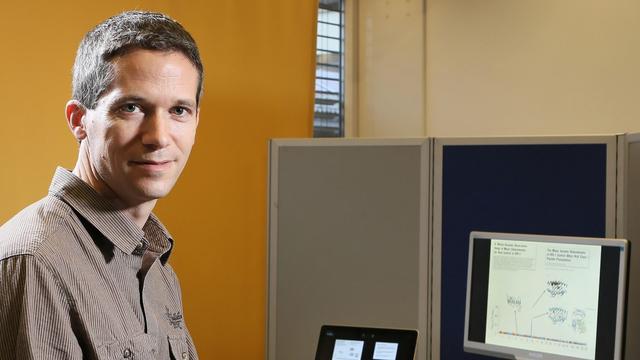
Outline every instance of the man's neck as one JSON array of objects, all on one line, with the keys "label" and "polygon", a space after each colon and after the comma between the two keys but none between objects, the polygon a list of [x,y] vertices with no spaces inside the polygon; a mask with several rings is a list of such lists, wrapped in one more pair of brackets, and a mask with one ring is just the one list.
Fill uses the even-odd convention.
[{"label": "man's neck", "polygon": [[73,171],[74,174],[111,202],[115,209],[123,211],[128,215],[138,227],[142,229],[146,223],[155,205],[157,200],[152,200],[144,202],[134,203],[128,203],[112,190],[105,181],[103,181],[90,164],[87,158],[80,156]]},{"label": "man's neck", "polygon": [[142,203],[134,206],[120,206],[119,202],[116,197],[116,199],[112,199],[114,206],[128,214],[137,226],[142,229],[146,223],[155,205],[156,200],[151,201]]}]

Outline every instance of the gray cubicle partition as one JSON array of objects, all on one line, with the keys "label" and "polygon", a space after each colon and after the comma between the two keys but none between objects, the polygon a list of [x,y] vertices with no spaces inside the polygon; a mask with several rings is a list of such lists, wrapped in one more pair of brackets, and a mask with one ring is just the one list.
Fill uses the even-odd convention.
[{"label": "gray cubicle partition", "polygon": [[430,141],[426,139],[378,140],[315,139],[311,140],[273,140],[270,147],[269,252],[269,275],[267,360],[290,360],[313,359],[321,325],[336,324],[418,329],[420,333],[416,359],[424,359],[427,355],[426,341],[430,338],[428,322],[430,271],[429,236],[428,232]]},{"label": "gray cubicle partition", "polygon": [[432,328],[431,359],[452,360],[488,359],[489,358],[463,352],[464,305],[466,286],[466,271],[469,231],[476,230],[494,232],[530,233],[602,237],[614,237],[616,233],[616,176],[618,139],[615,135],[597,136],[519,138],[476,138],[436,139],[434,143],[433,238]]},{"label": "gray cubicle partition", "polygon": [[269,273],[267,358],[271,360],[312,359],[322,324],[350,324],[366,326],[415,328],[420,331],[417,360],[468,360],[482,358],[462,351],[463,306],[466,275],[468,231],[473,230],[628,238],[631,244],[626,331],[625,360],[640,359],[640,320],[640,180],[640,135],[608,135],[604,136],[471,138],[380,140],[355,139],[276,140],[271,142],[269,206]]},{"label": "gray cubicle partition", "polygon": [[625,359],[630,360],[640,359],[640,342],[636,341],[640,338],[640,213],[640,134],[619,135],[618,160],[618,214],[616,232],[616,236],[628,239],[631,244],[631,253],[629,261],[629,272],[628,281]]}]

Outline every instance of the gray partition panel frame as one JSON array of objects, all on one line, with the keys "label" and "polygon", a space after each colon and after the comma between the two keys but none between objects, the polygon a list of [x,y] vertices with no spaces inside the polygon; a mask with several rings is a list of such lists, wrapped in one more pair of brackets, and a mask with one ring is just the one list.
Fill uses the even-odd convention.
[{"label": "gray partition panel frame", "polygon": [[[616,237],[628,239],[631,244],[627,280],[628,284],[626,314],[627,321],[626,326],[625,359],[630,360],[640,358],[640,344],[637,340],[640,336],[640,313],[640,249],[637,249],[640,245],[640,134],[619,135],[618,158],[618,213]],[[630,322],[629,319],[636,319]]]},{"label": "gray partition panel frame", "polygon": [[[294,148],[311,150],[326,147],[341,148],[382,149],[390,147],[404,148],[413,147],[417,154],[419,168],[410,170],[420,175],[418,179],[411,179],[412,184],[418,183],[419,191],[417,203],[418,213],[407,216],[417,216],[411,221],[418,224],[418,235],[416,253],[417,261],[416,274],[412,274],[410,278],[417,281],[415,291],[418,299],[403,299],[400,304],[393,306],[405,306],[412,302],[417,304],[417,313],[411,316],[417,325],[419,336],[416,354],[416,359],[423,359],[427,357],[427,343],[430,339],[429,312],[430,307],[431,259],[430,231],[431,187],[431,179],[432,140],[422,139],[315,139],[271,140],[270,145],[268,217],[268,258],[267,331],[266,352],[268,360],[288,360],[289,356],[293,357],[293,352],[289,351],[286,356],[281,350],[288,344],[279,344],[277,340],[286,334],[289,342],[298,347],[297,351],[301,352],[303,347],[305,353],[297,355],[296,359],[311,358],[315,352],[321,323],[313,333],[313,341],[295,332],[300,329],[282,328],[297,322],[282,317],[290,316],[300,309],[292,309],[284,314],[278,313],[279,303],[292,304],[299,300],[291,301],[292,291],[277,282],[284,277],[291,280],[291,271],[296,269],[286,269],[287,274],[279,274],[279,264],[291,265],[291,251],[287,252],[288,259],[281,259],[283,250],[279,248],[279,242],[286,241],[281,236],[279,227],[285,219],[278,218],[284,210],[279,208],[279,200],[285,196],[279,175],[285,166],[294,166],[293,170],[297,175],[318,170],[299,164],[283,164],[281,157],[281,151]],[[373,313],[369,324],[343,324],[346,325],[372,325],[381,326]],[[371,162],[377,159],[369,159],[363,169],[372,168]],[[311,251],[305,246],[298,247],[295,251]],[[308,246],[312,248],[318,244],[313,243]],[[323,294],[329,300],[331,294]],[[408,266],[405,264],[399,264],[400,268]],[[406,309],[400,308],[401,312],[407,313]],[[309,296],[300,292],[298,296]],[[285,197],[291,200],[291,193]],[[277,292],[280,288],[284,295]],[[305,199],[299,206],[304,206]],[[354,186],[348,184],[347,189]],[[304,341],[304,345],[296,344]],[[392,175],[390,183],[394,181]],[[319,308],[318,311],[327,311]]]},{"label": "gray partition panel frame", "polygon": [[435,138],[433,146],[433,186],[432,253],[432,259],[431,308],[429,312],[431,321],[431,332],[429,360],[440,360],[441,298],[440,298],[442,282],[441,276],[442,258],[442,199],[443,151],[445,146],[450,145],[534,145],[557,144],[607,144],[606,209],[606,236],[612,238],[616,236],[616,213],[617,159],[618,147],[616,135],[594,135],[592,136],[556,136],[522,137],[460,138]]}]

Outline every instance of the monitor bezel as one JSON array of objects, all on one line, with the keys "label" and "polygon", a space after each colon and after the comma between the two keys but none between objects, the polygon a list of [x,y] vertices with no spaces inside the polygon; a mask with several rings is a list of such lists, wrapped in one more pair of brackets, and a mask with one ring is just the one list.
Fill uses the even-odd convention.
[{"label": "monitor bezel", "polygon": [[474,239],[489,239],[562,243],[621,247],[621,253],[619,267],[618,290],[618,299],[616,315],[616,325],[614,360],[622,360],[622,349],[624,325],[625,303],[628,250],[629,242],[625,239],[584,237],[526,234],[472,231],[469,237],[469,247],[466,292],[464,333],[463,347],[465,352],[498,357],[508,359],[564,360],[583,360],[585,359],[560,355],[489,344],[469,340],[469,325],[471,285],[471,280],[473,265],[473,259]]}]

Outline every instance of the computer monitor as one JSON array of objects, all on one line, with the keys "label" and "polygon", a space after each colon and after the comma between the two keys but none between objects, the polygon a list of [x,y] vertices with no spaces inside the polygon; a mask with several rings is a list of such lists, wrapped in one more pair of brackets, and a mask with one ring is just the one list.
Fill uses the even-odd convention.
[{"label": "computer monitor", "polygon": [[554,360],[617,360],[622,359],[623,330],[628,242],[623,239],[614,239],[474,232],[470,234],[464,338],[464,351],[510,359]]}]

